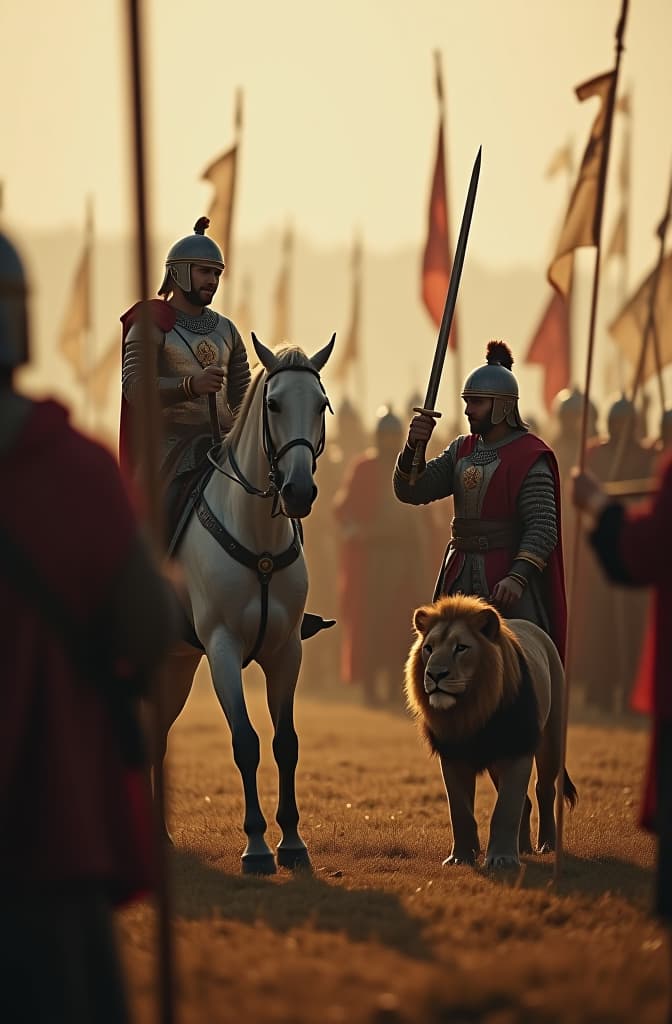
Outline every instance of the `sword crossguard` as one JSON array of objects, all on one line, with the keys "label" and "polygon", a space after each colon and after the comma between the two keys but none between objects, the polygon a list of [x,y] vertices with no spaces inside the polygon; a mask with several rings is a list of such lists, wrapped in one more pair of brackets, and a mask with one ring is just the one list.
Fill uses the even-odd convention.
[{"label": "sword crossguard", "polygon": [[[414,486],[418,478],[421,466],[424,460],[426,446],[426,442],[418,442],[415,447],[414,451],[413,460],[409,476],[409,485]],[[441,418],[441,413],[435,410],[429,409],[422,407],[413,407],[413,411],[419,414],[428,416],[436,419]]]},{"label": "sword crossguard", "polygon": [[421,414],[431,417],[436,419],[441,418],[442,414],[441,412],[434,410],[427,409],[423,407],[413,407],[412,411]]}]

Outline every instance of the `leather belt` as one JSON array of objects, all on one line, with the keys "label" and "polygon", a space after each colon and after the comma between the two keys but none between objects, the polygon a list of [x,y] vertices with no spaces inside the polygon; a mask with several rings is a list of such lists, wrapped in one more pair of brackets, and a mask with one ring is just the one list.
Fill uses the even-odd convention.
[{"label": "leather belt", "polygon": [[495,549],[512,548],[517,544],[519,531],[515,522],[507,520],[490,520],[455,518],[452,522],[452,545],[456,550],[466,552],[482,552]]}]

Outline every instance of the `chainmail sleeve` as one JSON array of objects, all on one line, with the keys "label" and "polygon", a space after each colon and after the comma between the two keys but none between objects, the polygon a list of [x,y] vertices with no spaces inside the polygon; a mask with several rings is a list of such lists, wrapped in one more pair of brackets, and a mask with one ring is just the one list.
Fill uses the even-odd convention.
[{"label": "chainmail sleeve", "polygon": [[233,323],[229,321],[231,332],[232,349],[228,366],[228,389],[227,393],[229,406],[235,417],[244,399],[251,377],[247,353],[241,335]]},{"label": "chainmail sleeve", "polygon": [[517,554],[511,569],[528,580],[543,570],[558,541],[557,512],[554,478],[546,457],[542,456],[534,463],[523,482],[517,501],[518,514],[522,525],[522,533]]},{"label": "chainmail sleeve", "polygon": [[454,476],[459,438],[454,440],[442,454],[428,462],[412,487],[409,481],[409,474],[413,459],[413,449],[406,446],[397,461],[393,477],[393,486],[395,495],[401,502],[414,505],[427,504],[453,494]]},{"label": "chainmail sleeve", "polygon": [[[133,407],[142,404],[143,398],[142,378],[143,362],[143,348],[142,323],[136,322],[130,328],[126,338],[122,366],[122,389],[124,397]],[[157,367],[157,382],[159,390],[160,405],[164,407],[183,402],[186,396],[180,377],[158,377],[158,354],[164,343],[164,335],[156,325],[151,324],[151,340],[156,349]]]}]

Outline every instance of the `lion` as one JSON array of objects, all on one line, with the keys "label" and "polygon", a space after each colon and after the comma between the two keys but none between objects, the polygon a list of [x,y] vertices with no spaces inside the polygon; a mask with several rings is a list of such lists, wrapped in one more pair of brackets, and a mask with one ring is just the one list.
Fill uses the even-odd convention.
[{"label": "lion", "polygon": [[[530,832],[531,801],[527,792],[534,759],[537,771],[536,794],[539,812],[538,853],[555,850],[556,832],[554,809],[556,782],[561,766],[562,703],[565,683],[563,667],[557,649],[547,634],[537,624],[517,619],[504,620],[495,608],[481,598],[459,594],[416,609],[412,620],[417,635],[405,666],[405,689],[408,707],[416,717],[432,752],[439,756],[448,800],[453,833],[453,849],[444,864],[474,864],[481,851],[473,808],[476,776],[487,769],[498,793],[490,824],[490,833],[485,859],[486,867],[519,867],[521,853],[533,853]],[[563,779],[563,798],[573,809],[579,795],[566,770]]]}]

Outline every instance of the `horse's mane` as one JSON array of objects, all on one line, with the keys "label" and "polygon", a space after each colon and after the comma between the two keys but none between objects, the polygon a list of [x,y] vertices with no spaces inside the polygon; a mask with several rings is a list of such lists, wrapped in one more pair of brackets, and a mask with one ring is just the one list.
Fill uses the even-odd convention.
[{"label": "horse's mane", "polygon": [[[251,408],[255,400],[260,384],[265,377],[266,371],[262,364],[258,363],[252,371],[251,379],[242,403],[236,415],[234,424],[226,439],[227,444],[234,445],[239,439]],[[284,367],[312,367],[312,363],[309,357],[298,346],[284,346],[277,349],[273,353],[279,361],[280,365]]]}]

